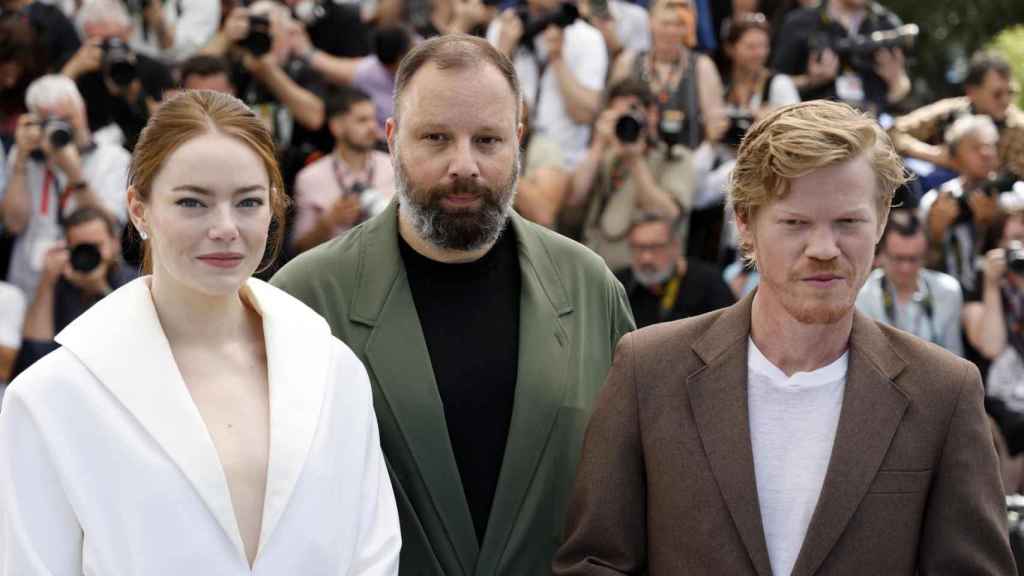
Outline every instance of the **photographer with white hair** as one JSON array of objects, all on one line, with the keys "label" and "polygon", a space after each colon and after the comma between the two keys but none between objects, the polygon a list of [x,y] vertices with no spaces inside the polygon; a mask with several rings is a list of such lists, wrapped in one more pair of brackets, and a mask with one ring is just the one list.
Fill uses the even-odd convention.
[{"label": "photographer with white hair", "polygon": [[920,218],[924,222],[930,248],[928,261],[929,267],[952,275],[961,283],[966,300],[972,300],[981,287],[976,281],[977,269],[975,263],[980,253],[980,239],[984,237],[996,214],[999,187],[994,178],[998,163],[996,147],[999,133],[991,119],[980,115],[960,117],[947,131],[945,137],[947,149],[959,176],[926,193],[919,202]]},{"label": "photographer with white hair", "polygon": [[5,230],[16,236],[7,279],[28,295],[33,295],[43,267],[43,255],[62,237],[61,220],[76,208],[88,205],[100,207],[122,225],[125,220],[125,191],[129,154],[119,146],[94,142],[87,123],[83,99],[73,81],[63,75],[46,75],[34,81],[26,92],[27,113],[18,118],[14,147],[9,154],[7,183],[0,201],[0,212]]},{"label": "photographer with white hair", "polygon": [[151,112],[162,98],[163,92],[174,86],[170,69],[159,61],[133,50],[129,45],[135,26],[121,0],[86,0],[77,14],[76,21],[85,41],[82,46],[63,68],[61,73],[75,80],[86,103],[87,116],[90,127],[97,132],[113,123],[120,129],[121,135],[112,139],[131,151]]}]

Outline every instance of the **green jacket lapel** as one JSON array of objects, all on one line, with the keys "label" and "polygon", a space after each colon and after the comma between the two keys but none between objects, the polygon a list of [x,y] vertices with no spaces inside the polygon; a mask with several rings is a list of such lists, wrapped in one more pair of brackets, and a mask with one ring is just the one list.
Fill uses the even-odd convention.
[{"label": "green jacket lapel", "polygon": [[438,520],[444,527],[444,534],[430,534],[434,542],[446,536],[458,558],[464,574],[471,574],[476,563],[478,548],[475,531],[448,436],[447,426],[429,355],[398,248],[397,205],[394,201],[381,217],[372,220],[360,248],[361,252],[356,276],[359,280],[350,314],[350,320],[373,327],[365,347],[367,367],[379,388],[379,399],[376,409],[390,411],[392,418],[377,418],[382,422],[394,422],[414,461],[401,463],[394,453],[389,456],[393,468],[412,470],[421,477]]},{"label": "green jacket lapel", "polygon": [[566,392],[569,357],[569,335],[559,318],[573,312],[573,308],[563,287],[556,268],[536,232],[514,212],[509,220],[518,242],[522,292],[520,305],[519,358],[514,408],[500,476],[484,541],[475,573],[481,576],[499,573],[505,551],[537,467],[540,463],[550,434]]}]

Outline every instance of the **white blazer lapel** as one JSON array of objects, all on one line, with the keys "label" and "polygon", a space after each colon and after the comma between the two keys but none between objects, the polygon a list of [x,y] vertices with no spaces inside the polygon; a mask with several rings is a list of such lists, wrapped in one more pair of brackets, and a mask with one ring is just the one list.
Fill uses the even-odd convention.
[{"label": "white blazer lapel", "polygon": [[139,422],[176,464],[207,506],[243,560],[245,556],[226,479],[214,444],[178,370],[152,301],[147,278],[140,278],[124,286],[97,303],[59,334],[55,340],[75,355]]},{"label": "white blazer lapel", "polygon": [[317,432],[333,354],[333,338],[325,320],[293,297],[259,280],[250,279],[247,294],[262,316],[267,357],[270,388],[270,444],[266,491],[259,547],[264,548],[281,518],[294,491]]}]

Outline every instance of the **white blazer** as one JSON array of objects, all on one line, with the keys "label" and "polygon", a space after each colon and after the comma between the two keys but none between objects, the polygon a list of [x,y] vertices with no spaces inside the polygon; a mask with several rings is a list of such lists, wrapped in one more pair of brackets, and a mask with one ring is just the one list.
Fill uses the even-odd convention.
[{"label": "white blazer", "polygon": [[225,476],[215,447],[179,373],[144,278],[129,283],[99,302],[55,338],[62,347],[39,361],[11,384],[0,413],[0,573],[4,576],[157,576],[161,575],[372,576],[397,574],[401,538],[394,496],[380,446],[369,381],[363,365],[347,347],[332,336],[325,321],[299,301],[261,281],[249,280],[242,292],[262,315],[269,375],[270,438],[266,493],[258,552],[252,570],[246,558]]}]

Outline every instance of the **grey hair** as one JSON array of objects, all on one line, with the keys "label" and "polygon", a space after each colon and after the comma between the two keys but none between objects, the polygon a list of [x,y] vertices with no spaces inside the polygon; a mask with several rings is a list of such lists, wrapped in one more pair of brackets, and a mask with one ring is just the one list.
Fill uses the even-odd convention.
[{"label": "grey hair", "polygon": [[958,118],[946,131],[944,137],[945,143],[953,155],[963,140],[968,137],[977,137],[995,143],[999,137],[998,131],[993,121],[988,116],[980,115],[969,115]]}]

